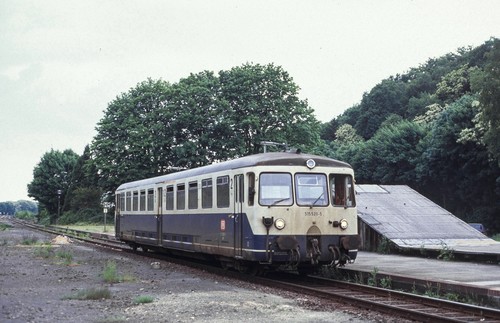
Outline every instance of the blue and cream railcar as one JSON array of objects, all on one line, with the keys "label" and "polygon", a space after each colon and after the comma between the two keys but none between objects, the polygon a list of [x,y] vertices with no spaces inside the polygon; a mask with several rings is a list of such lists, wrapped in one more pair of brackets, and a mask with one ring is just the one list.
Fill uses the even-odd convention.
[{"label": "blue and cream railcar", "polygon": [[355,259],[359,242],[357,226],[357,213],[355,205],[354,174],[350,165],[333,159],[313,155],[289,153],[264,153],[148,179],[123,184],[116,191],[116,236],[135,248],[158,249],[213,256],[225,265],[243,269],[255,267],[273,269],[307,269],[321,264],[342,265]]}]

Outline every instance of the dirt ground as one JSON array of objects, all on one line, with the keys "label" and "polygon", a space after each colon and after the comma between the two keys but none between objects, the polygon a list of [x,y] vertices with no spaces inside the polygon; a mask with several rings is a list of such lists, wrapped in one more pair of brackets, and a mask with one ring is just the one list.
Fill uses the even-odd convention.
[{"label": "dirt ground", "polygon": [[[160,262],[159,267],[152,264],[152,260],[138,255],[125,255],[62,238],[35,232],[20,227],[14,226],[0,231],[0,322],[214,322],[280,322],[378,322],[397,321],[372,312],[323,305],[320,300],[301,295],[236,281],[166,262]],[[111,269],[114,264],[121,283],[107,283],[104,278],[106,268]],[[109,298],[82,300],[83,296],[93,292],[109,293]],[[5,217],[0,219],[0,223],[12,223]],[[151,301],[141,303],[140,298]]]}]

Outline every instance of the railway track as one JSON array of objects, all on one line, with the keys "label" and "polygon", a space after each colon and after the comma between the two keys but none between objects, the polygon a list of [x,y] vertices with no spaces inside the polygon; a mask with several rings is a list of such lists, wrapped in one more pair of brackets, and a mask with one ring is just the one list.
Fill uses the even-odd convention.
[{"label": "railway track", "polygon": [[[397,317],[423,322],[500,322],[500,310],[450,301],[380,288],[311,276],[273,274],[268,277],[259,277],[242,274],[234,271],[228,271],[210,264],[174,257],[159,253],[143,253],[150,257],[192,267],[196,267],[212,273],[267,286],[321,298],[327,302],[347,304],[350,308],[362,308],[383,313]],[[64,234],[76,239],[110,248],[128,252],[134,252],[130,247],[116,240],[111,235],[95,233],[57,227],[44,227],[20,221],[15,221],[17,224],[27,226],[32,229],[54,234]]]},{"label": "railway track", "polygon": [[274,279],[275,284],[286,284],[286,287],[301,293],[307,293],[316,296],[343,302],[354,306],[382,312],[388,314],[412,320],[427,322],[500,322],[500,310],[466,304],[422,296],[385,289],[345,282],[321,278],[321,277],[310,276],[299,280],[287,278],[279,279]]}]

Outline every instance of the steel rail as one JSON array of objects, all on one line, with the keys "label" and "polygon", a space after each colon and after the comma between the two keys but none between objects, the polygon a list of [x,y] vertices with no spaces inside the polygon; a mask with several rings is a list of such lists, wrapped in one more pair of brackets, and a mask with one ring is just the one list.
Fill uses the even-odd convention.
[{"label": "steel rail", "polygon": [[279,284],[285,285],[289,288],[302,293],[306,291],[312,295],[338,301],[342,301],[348,304],[372,310],[376,310],[387,314],[396,315],[404,318],[426,322],[500,322],[500,310],[423,296],[369,286],[333,280],[313,276],[309,276],[302,279],[278,278],[272,279],[275,281],[274,285]]}]

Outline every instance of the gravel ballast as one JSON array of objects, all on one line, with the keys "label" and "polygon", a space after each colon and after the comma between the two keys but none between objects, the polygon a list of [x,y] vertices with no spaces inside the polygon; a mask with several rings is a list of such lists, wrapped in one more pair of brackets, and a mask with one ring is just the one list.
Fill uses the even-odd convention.
[{"label": "gravel ballast", "polygon": [[[151,264],[158,261],[138,255],[123,254],[58,237],[59,241],[53,236],[28,230],[17,225],[0,232],[0,322],[199,322],[359,322],[392,321],[386,317],[365,311],[361,311],[341,305],[324,305],[324,301],[306,296],[242,282],[215,275],[199,270],[161,261],[157,264]],[[104,280],[104,270],[115,264],[121,282],[109,283]],[[93,299],[78,299],[92,291],[109,291],[109,298]],[[0,223],[10,223],[7,218],[3,217]],[[152,302],[140,302],[145,299]]]}]

